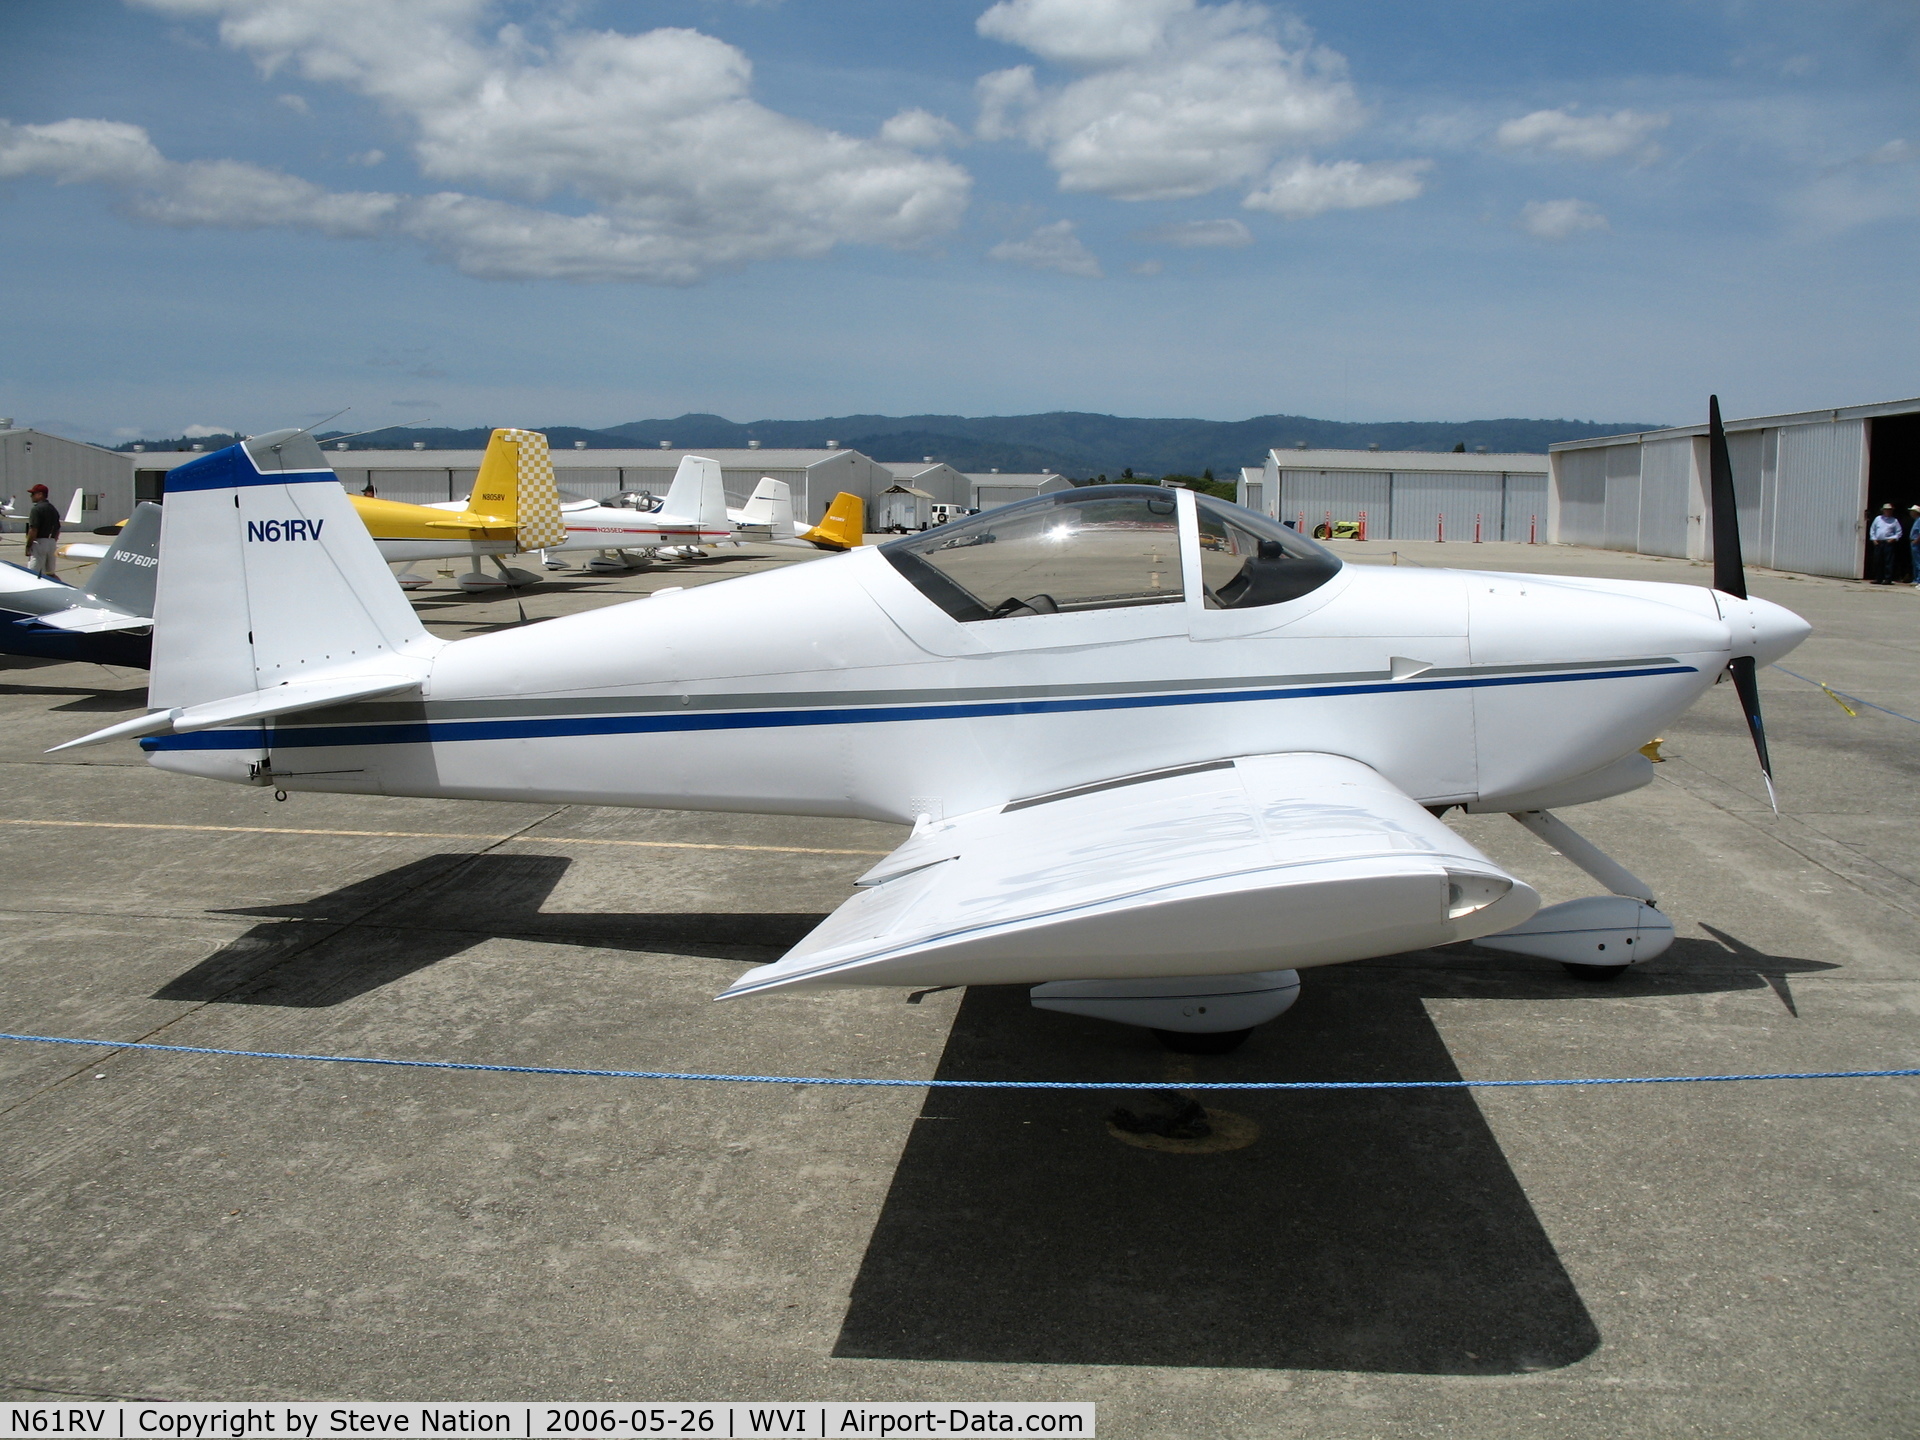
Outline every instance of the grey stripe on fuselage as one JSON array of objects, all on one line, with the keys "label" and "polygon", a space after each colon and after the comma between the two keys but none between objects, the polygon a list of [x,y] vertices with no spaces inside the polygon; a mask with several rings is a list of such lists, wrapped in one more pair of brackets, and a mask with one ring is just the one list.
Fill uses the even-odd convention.
[{"label": "grey stripe on fuselage", "polygon": [[[282,728],[569,716],[834,708],[1051,699],[1393,682],[1391,670],[1376,671],[1084,683],[1078,684],[823,691],[595,696],[437,701],[373,701],[301,712],[276,719],[275,725]],[[1406,678],[1410,688],[1438,679],[1639,668],[1681,663],[1671,656],[1614,660],[1430,669]]]}]

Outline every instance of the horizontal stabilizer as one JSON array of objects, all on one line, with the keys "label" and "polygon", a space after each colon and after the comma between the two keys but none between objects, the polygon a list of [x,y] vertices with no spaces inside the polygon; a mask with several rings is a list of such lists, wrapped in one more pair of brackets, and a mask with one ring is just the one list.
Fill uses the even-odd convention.
[{"label": "horizontal stabilizer", "polygon": [[77,542],[60,547],[59,553],[65,558],[76,559],[101,559],[109,552],[110,547],[109,543],[91,542]]},{"label": "horizontal stabilizer", "polygon": [[1531,915],[1539,898],[1377,772],[1352,759],[1320,754],[1284,754],[1213,761],[1083,786],[922,827],[861,881],[862,888],[781,960],[745,974],[722,999],[795,986],[936,985],[1223,975],[1304,967],[1415,950],[1504,930]]},{"label": "horizontal stabilizer", "polygon": [[97,744],[110,740],[167,733],[180,733],[244,724],[304,710],[378,697],[419,687],[424,677],[421,673],[398,674],[390,670],[380,673],[355,673],[286,683],[267,689],[225,699],[149,713],[51,748],[48,753]]},{"label": "horizontal stabilizer", "polygon": [[119,611],[85,606],[74,606],[64,610],[37,617],[35,623],[70,633],[86,634],[125,630],[142,630],[152,627],[152,617],[131,615]]}]

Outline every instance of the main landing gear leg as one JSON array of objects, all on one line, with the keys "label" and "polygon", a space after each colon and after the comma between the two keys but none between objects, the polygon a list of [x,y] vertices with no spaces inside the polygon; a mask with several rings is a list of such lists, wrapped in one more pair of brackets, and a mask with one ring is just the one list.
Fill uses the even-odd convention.
[{"label": "main landing gear leg", "polygon": [[1482,946],[1559,961],[1571,976],[1588,981],[1610,981],[1621,977],[1631,965],[1653,959],[1672,945],[1673,921],[1658,910],[1651,888],[1563,821],[1546,810],[1513,813],[1512,818],[1613,893],[1545,907],[1524,923],[1474,942]]}]

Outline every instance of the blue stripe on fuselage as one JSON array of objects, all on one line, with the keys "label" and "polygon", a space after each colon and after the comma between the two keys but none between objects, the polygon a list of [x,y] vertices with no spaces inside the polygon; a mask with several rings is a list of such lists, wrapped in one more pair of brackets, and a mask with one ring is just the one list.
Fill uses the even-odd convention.
[{"label": "blue stripe on fuselage", "polygon": [[1194,692],[1145,696],[731,712],[696,714],[419,722],[274,729],[270,743],[263,747],[258,728],[242,732],[210,731],[142,739],[147,750],[203,750],[388,745],[880,723],[1062,713],[1558,683],[1696,673],[1696,666],[1671,665],[1587,673],[1475,677],[1223,692]]}]

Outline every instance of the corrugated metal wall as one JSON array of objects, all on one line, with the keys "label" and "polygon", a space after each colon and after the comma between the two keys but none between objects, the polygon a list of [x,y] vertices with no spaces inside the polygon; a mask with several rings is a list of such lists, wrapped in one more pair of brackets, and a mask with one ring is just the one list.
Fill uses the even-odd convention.
[{"label": "corrugated metal wall", "polygon": [[1637,548],[1644,553],[1680,558],[1688,557],[1690,507],[1693,490],[1693,441],[1686,436],[1637,446],[1608,448],[1636,449],[1639,453],[1641,507]]},{"label": "corrugated metal wall", "polygon": [[974,507],[985,510],[1031,498],[1040,492],[1034,487],[1022,485],[1002,485],[980,484],[975,487]]},{"label": "corrugated metal wall", "polygon": [[[451,470],[417,468],[395,469],[376,469],[365,470],[365,483],[371,483],[378,498],[409,504],[428,504],[463,499],[469,494],[468,489],[457,489]],[[343,474],[343,483],[357,490],[349,477]]]},{"label": "corrugated metal wall", "polygon": [[1775,568],[1839,577],[1861,576],[1865,494],[1865,421],[1848,420],[1832,423],[1784,427],[1778,433],[1776,498],[1773,552]]},{"label": "corrugated metal wall", "polygon": [[[1851,420],[1736,431],[1727,436],[1745,558],[1766,568],[1845,577],[1860,576],[1865,497],[1865,421]],[[1554,453],[1559,521],[1555,538],[1561,542],[1683,558],[1711,559],[1711,544],[1704,517],[1703,441],[1692,435]]]},{"label": "corrugated metal wall", "polygon": [[1510,475],[1506,477],[1505,513],[1501,539],[1523,543],[1533,540],[1543,543],[1547,540],[1548,526],[1547,479],[1545,475]]},{"label": "corrugated metal wall", "polygon": [[1604,544],[1609,548],[1632,550],[1637,547],[1641,516],[1641,481],[1638,446],[1609,446],[1603,451],[1605,470],[1605,497],[1603,515]]},{"label": "corrugated metal wall", "polygon": [[1477,516],[1483,540],[1498,539],[1504,508],[1503,481],[1499,473],[1395,472],[1392,476],[1392,514],[1389,535],[1391,539],[1473,541]]},{"label": "corrugated metal wall", "polygon": [[1611,446],[1559,452],[1554,458],[1557,499],[1557,528],[1552,538],[1559,543],[1596,546],[1604,545],[1606,514],[1607,474],[1606,451]]},{"label": "corrugated metal wall", "polygon": [[42,432],[15,430],[0,432],[0,498],[12,497],[22,512],[28,503],[28,488],[35,483],[48,485],[49,499],[64,515],[76,489],[83,491],[93,502],[84,512],[84,524],[87,529],[124,519],[131,514],[133,499],[133,454],[112,452]]},{"label": "corrugated metal wall", "polygon": [[1311,534],[1330,515],[1333,522],[1356,521],[1362,509],[1368,512],[1368,532],[1372,538],[1386,538],[1391,522],[1391,488],[1389,476],[1383,472],[1375,473],[1285,469],[1281,471],[1277,516],[1282,522],[1300,520],[1303,533]]}]

